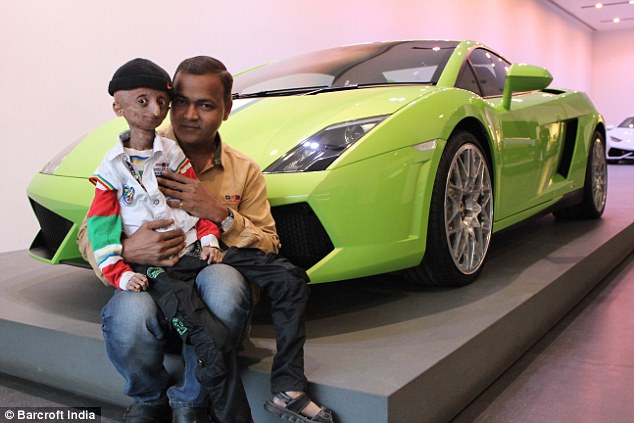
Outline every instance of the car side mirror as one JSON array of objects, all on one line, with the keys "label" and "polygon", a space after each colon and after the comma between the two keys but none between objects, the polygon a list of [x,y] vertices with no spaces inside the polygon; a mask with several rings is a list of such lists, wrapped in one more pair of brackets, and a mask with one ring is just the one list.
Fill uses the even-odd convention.
[{"label": "car side mirror", "polygon": [[554,78],[547,69],[536,66],[524,64],[513,64],[509,69],[506,76],[503,94],[503,107],[508,110],[510,107],[512,94],[518,92],[525,92],[544,89],[547,88]]}]

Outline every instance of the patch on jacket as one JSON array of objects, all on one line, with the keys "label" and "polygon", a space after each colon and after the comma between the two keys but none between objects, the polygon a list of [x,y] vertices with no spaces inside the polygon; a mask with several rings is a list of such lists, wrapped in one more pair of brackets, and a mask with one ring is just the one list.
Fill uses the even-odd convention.
[{"label": "patch on jacket", "polygon": [[171,321],[173,326],[177,332],[181,336],[187,332],[187,328],[183,322],[176,317],[173,317]]},{"label": "patch on jacket", "polygon": [[169,170],[169,163],[168,163],[163,162],[154,164],[153,170],[155,175],[156,176],[161,176],[162,171],[165,170]]},{"label": "patch on jacket", "polygon": [[155,279],[161,274],[165,272],[163,268],[159,267],[149,267],[146,272],[146,273],[150,278]]},{"label": "patch on jacket", "polygon": [[134,187],[132,187],[126,184],[123,185],[122,196],[122,201],[125,205],[130,206],[131,206],[134,200],[134,196],[135,192]]}]

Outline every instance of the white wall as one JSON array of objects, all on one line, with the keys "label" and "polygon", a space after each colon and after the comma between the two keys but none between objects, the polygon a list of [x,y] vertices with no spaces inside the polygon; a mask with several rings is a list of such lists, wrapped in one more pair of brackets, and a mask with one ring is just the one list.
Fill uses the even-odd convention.
[{"label": "white wall", "polygon": [[634,115],[634,79],[632,75],[634,68],[634,30],[623,30],[599,33],[595,34],[592,52],[592,76],[591,83],[594,103],[604,116],[607,124],[616,125],[626,117]]},{"label": "white wall", "polygon": [[0,0],[0,76],[2,99],[0,103],[0,138],[4,167],[1,197],[4,204],[0,212],[3,229],[0,239],[0,252],[27,248],[39,228],[24,193],[31,178],[55,153],[111,116],[111,98],[105,90],[115,68],[130,59],[142,56],[155,61],[172,73],[182,58],[205,54],[220,58],[233,73],[263,62],[308,50],[350,43],[389,39],[420,38],[468,38],[483,42],[511,60],[545,66],[556,76],[553,85],[588,91],[599,78],[592,78],[593,34],[543,0],[440,0],[436,1],[380,0],[191,0],[178,2],[163,0],[19,0]]}]

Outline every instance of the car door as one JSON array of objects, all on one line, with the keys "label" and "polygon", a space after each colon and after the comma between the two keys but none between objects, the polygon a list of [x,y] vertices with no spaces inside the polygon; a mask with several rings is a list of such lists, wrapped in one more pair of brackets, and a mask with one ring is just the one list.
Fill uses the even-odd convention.
[{"label": "car door", "polygon": [[514,95],[510,110],[504,109],[501,104],[505,78],[509,63],[492,52],[479,48],[471,52],[467,62],[469,69],[464,70],[458,84],[462,88],[477,92],[490,104],[500,126],[498,145],[494,146],[498,151],[496,167],[496,190],[497,196],[495,214],[496,221],[506,218],[540,205],[552,198],[551,188],[562,151],[565,133],[564,114],[562,108],[554,100],[554,96],[541,92],[521,93]]}]

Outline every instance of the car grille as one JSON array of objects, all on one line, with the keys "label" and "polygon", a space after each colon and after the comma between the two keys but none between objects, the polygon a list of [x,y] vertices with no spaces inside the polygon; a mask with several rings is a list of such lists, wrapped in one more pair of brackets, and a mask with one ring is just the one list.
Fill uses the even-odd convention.
[{"label": "car grille", "polygon": [[[334,249],[333,245],[324,228],[313,211],[307,203],[300,203],[291,205],[273,207],[271,211],[276,223],[276,228],[282,244],[281,254],[295,264],[306,269],[310,268]],[[33,200],[29,199],[41,229],[31,247],[31,252],[47,259],[52,259],[73,226],[72,222],[60,216]]]},{"label": "car grille", "polygon": [[49,259],[53,257],[73,226],[72,222],[54,213],[33,200],[29,198],[30,203],[33,209],[41,229],[31,247],[31,251],[39,256]]},{"label": "car grille", "polygon": [[629,153],[631,153],[631,151],[624,150],[616,148],[610,148],[608,151],[608,156],[611,157],[620,157]]},{"label": "car grille", "polygon": [[579,124],[577,119],[571,119],[564,122],[565,134],[563,151],[561,157],[557,172],[565,178],[568,178],[572,161],[572,159],[575,148]]},{"label": "car grille", "polygon": [[276,223],[276,227],[282,246],[280,253],[296,265],[307,270],[333,250],[334,246],[323,226],[311,208],[306,202],[297,204],[273,207],[271,211]]}]

